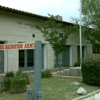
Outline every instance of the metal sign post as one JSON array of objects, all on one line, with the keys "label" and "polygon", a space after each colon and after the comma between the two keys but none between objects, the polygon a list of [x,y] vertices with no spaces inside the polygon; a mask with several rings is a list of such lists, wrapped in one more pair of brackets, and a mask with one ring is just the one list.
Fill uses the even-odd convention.
[{"label": "metal sign post", "polygon": [[41,90],[41,79],[42,65],[42,45],[41,41],[36,41],[35,44],[35,52],[34,59],[35,57],[34,62],[34,68],[35,66],[34,71],[34,100],[43,100],[43,92]]}]

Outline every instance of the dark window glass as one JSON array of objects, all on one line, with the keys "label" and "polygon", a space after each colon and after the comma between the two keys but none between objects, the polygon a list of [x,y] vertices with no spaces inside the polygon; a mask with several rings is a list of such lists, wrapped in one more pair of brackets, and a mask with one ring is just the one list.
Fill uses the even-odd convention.
[{"label": "dark window glass", "polygon": [[24,57],[25,59],[24,54],[24,50],[19,50],[19,67],[24,67]]},{"label": "dark window glass", "polygon": [[59,33],[59,37],[62,38],[63,37],[63,33]]},{"label": "dark window glass", "polygon": [[27,50],[27,67],[29,67],[33,66],[33,59],[34,55],[32,54],[34,54],[32,49],[28,49],[30,50]]},{"label": "dark window glass", "polygon": [[92,47],[93,53],[94,54],[100,54],[100,48],[93,45]]},{"label": "dark window glass", "polygon": [[33,67],[34,65],[34,60],[33,62],[34,58],[34,50],[32,49],[28,49],[26,50],[19,50],[19,67],[26,67],[24,66],[29,67]]}]

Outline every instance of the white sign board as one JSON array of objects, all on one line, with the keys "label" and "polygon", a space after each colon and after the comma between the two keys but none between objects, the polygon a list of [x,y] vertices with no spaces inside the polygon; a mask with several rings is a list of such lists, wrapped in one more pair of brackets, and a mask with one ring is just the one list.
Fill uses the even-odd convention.
[{"label": "white sign board", "polygon": [[18,43],[14,44],[0,44],[0,50],[6,50],[19,49],[34,49],[35,47],[35,43]]}]

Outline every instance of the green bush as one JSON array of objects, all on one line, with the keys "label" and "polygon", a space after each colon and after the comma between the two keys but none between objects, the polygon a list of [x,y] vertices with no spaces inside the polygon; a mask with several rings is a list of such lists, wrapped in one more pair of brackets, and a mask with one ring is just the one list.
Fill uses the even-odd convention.
[{"label": "green bush", "polygon": [[16,73],[16,75],[21,75],[23,72],[20,70],[19,69]]},{"label": "green bush", "polygon": [[85,83],[92,85],[100,85],[100,58],[91,58],[83,60],[82,65],[82,76]]},{"label": "green bush", "polygon": [[16,76],[20,76],[21,78],[25,78],[26,80],[26,84],[29,84],[30,82],[30,81],[29,77],[27,73],[23,73],[23,72],[19,70],[18,72],[17,70]]},{"label": "green bush", "polygon": [[52,74],[50,70],[44,70],[46,71],[42,71],[42,76],[41,74],[42,78],[48,78],[52,77]]},{"label": "green bush", "polygon": [[3,87],[4,85],[4,90],[9,90],[10,88],[12,78],[10,77],[5,77],[4,80]]},{"label": "green bush", "polygon": [[10,92],[13,93],[21,93],[26,91],[26,79],[19,76],[14,77],[11,81]]},{"label": "green bush", "polygon": [[21,77],[26,79],[26,84],[29,84],[30,82],[30,81],[29,77],[27,73],[23,73],[20,75]]},{"label": "green bush", "polygon": [[79,67],[80,66],[80,62],[75,62],[73,66],[75,67]]},{"label": "green bush", "polygon": [[14,77],[14,72],[12,71],[8,72],[7,72],[5,76],[6,77]]},{"label": "green bush", "polygon": [[4,90],[9,90],[10,89],[11,81],[14,76],[14,74],[11,70],[10,72],[7,72],[4,78],[3,87],[4,85]]}]

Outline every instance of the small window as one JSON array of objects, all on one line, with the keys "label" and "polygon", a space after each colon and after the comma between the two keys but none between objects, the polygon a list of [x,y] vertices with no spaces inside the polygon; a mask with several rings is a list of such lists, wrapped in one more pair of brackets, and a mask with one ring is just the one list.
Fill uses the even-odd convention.
[{"label": "small window", "polygon": [[63,33],[59,33],[59,37],[62,38],[63,37]]},{"label": "small window", "polygon": [[93,54],[100,54],[100,48],[98,47],[92,46],[92,50]]}]

